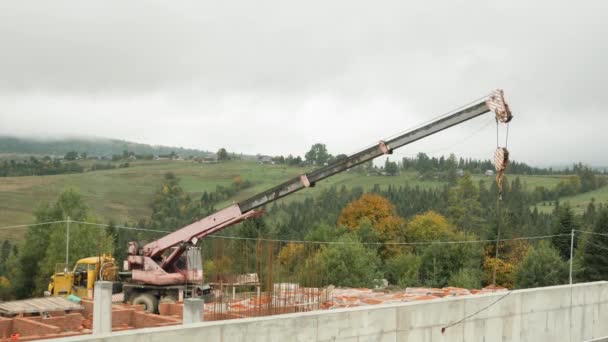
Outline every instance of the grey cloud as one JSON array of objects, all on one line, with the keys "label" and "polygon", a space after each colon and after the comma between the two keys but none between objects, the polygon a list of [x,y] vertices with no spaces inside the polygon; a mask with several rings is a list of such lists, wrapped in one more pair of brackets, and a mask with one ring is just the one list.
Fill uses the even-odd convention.
[{"label": "grey cloud", "polygon": [[[538,164],[579,160],[608,164],[599,147],[608,143],[600,129],[608,124],[602,113],[608,104],[603,87],[608,77],[607,2],[596,0],[574,3],[567,1],[449,1],[420,3],[400,1],[340,1],[277,1],[177,2],[155,1],[106,1],[102,2],[52,1],[0,2],[0,133],[27,135],[61,135],[77,133],[212,149],[220,146],[251,153],[302,153],[312,142],[325,141],[335,152],[350,152],[384,136],[423,121],[483,95],[496,87],[503,87],[516,114],[511,133],[515,158]],[[480,124],[476,121],[409,148],[404,154],[418,149],[433,151],[470,135]],[[459,154],[485,157],[493,139],[491,129],[453,148]]]}]

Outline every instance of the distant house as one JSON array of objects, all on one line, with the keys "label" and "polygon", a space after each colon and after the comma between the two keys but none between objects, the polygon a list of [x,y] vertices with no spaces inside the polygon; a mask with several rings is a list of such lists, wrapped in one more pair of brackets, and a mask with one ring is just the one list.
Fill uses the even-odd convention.
[{"label": "distant house", "polygon": [[487,176],[494,176],[494,172],[493,170],[489,170],[489,169],[485,171],[484,175]]},{"label": "distant house", "polygon": [[456,171],[456,175],[460,177],[464,176],[464,170],[462,169],[457,169]]},{"label": "distant house", "polygon": [[275,164],[275,163],[272,158],[273,157],[267,156],[259,156],[258,158],[258,162],[261,164]]},{"label": "distant house", "polygon": [[208,156],[206,157],[202,157],[195,159],[200,163],[206,164],[210,164],[217,163],[218,162],[216,157],[212,156]]}]

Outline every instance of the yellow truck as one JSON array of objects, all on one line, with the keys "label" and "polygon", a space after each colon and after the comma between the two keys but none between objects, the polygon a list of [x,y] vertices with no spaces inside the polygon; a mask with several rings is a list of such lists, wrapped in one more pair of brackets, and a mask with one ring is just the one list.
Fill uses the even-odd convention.
[{"label": "yellow truck", "polygon": [[118,281],[118,269],[112,256],[103,254],[105,255],[84,258],[77,261],[73,269],[69,270],[65,264],[58,264],[48,286],[48,290],[44,293],[48,296],[65,296],[74,295],[83,298],[92,298],[94,286],[97,280],[114,281]]}]

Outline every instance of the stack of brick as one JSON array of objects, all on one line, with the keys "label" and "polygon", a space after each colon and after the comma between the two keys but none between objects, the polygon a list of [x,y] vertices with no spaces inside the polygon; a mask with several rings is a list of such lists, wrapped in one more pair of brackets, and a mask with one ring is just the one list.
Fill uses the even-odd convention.
[{"label": "stack of brick", "polygon": [[332,300],[323,307],[326,308],[342,308],[381,304],[438,299],[438,298],[490,293],[498,291],[506,291],[507,289],[500,287],[487,287],[480,290],[470,290],[462,288],[450,287],[444,288],[407,288],[403,290],[391,292],[379,292],[371,289],[359,288],[341,288],[333,289],[332,294]]}]

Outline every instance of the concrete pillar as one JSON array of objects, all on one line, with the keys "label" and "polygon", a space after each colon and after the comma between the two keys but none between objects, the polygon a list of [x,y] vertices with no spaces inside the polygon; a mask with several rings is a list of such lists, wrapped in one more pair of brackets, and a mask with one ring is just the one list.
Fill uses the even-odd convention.
[{"label": "concrete pillar", "polygon": [[204,307],[204,300],[197,298],[189,298],[184,300],[183,311],[183,324],[188,324],[197,323],[203,321]]},{"label": "concrete pillar", "polygon": [[112,282],[104,281],[97,281],[95,284],[94,297],[93,320],[93,333],[94,335],[111,333],[112,329]]}]

